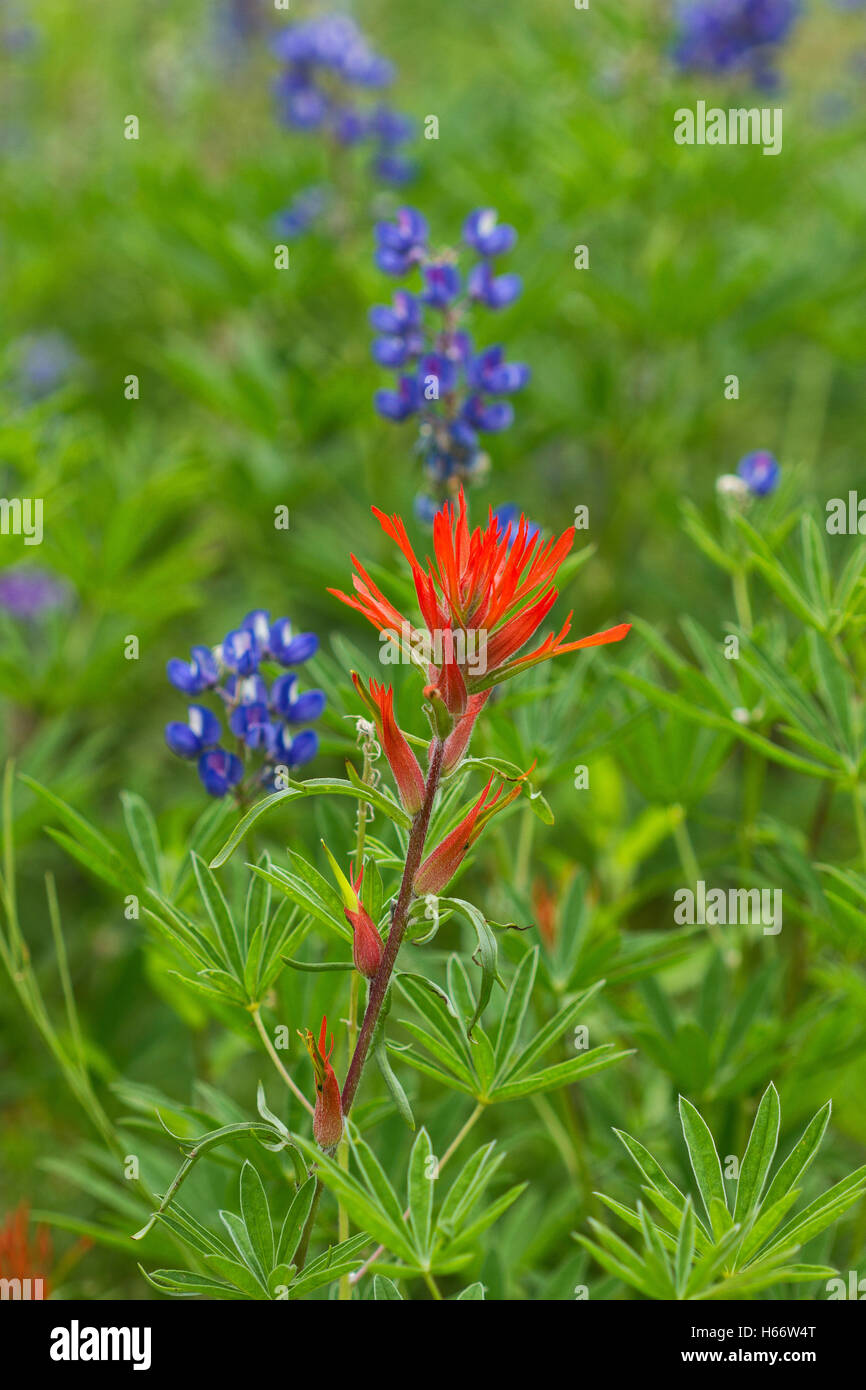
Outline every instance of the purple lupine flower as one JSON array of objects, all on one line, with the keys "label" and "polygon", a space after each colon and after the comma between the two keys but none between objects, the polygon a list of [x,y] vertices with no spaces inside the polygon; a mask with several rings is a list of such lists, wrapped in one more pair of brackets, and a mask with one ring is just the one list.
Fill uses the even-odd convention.
[{"label": "purple lupine flower", "polygon": [[401,376],[398,381],[396,391],[380,389],[375,393],[374,402],[376,410],[384,417],[398,423],[402,422],[418,411],[421,401],[421,392],[416,379],[408,376]]},{"label": "purple lupine flower", "polygon": [[[345,14],[331,13],[289,26],[274,37],[270,48],[283,69],[274,87],[281,122],[296,131],[321,132],[345,149],[364,144],[372,145],[371,167],[375,176],[388,183],[402,184],[414,176],[415,165],[397,150],[410,139],[414,128],[408,118],[385,103],[370,104],[369,95],[390,86],[394,78],[394,66],[374,50],[354,20]],[[308,224],[307,210],[292,206],[283,214],[290,236],[299,235]]]},{"label": "purple lupine flower", "polygon": [[492,258],[512,248],[517,236],[513,227],[499,224],[494,209],[472,211],[463,224],[463,245],[483,257],[465,275],[458,266],[459,252],[450,251],[429,255],[427,222],[415,208],[401,208],[395,221],[377,224],[375,262],[386,274],[403,275],[421,269],[421,294],[398,290],[391,306],[378,305],[370,313],[370,322],[380,335],[372,344],[372,356],[379,365],[399,372],[394,389],[379,389],[373,399],[378,413],[396,423],[419,416],[418,450],[437,498],[420,498],[415,506],[419,516],[432,516],[439,504],[461,484],[481,477],[490,465],[481,447],[478,434],[499,432],[509,427],[515,416],[510,402],[488,398],[512,394],[526,387],[531,373],[525,364],[508,362],[501,344],[476,353],[463,321],[476,305],[501,310],[520,295],[523,282],[514,274],[496,274]]},{"label": "purple lupine flower", "polygon": [[323,186],[312,186],[298,192],[284,210],[273,219],[277,234],[293,239],[303,235],[321,218],[327,208],[328,198],[328,190]]},{"label": "purple lupine flower", "polygon": [[198,756],[205,750],[218,744],[222,734],[222,727],[218,718],[206,706],[192,705],[188,709],[188,722],[173,721],[166,725],[165,736],[169,748],[180,757],[189,758]]},{"label": "purple lupine flower", "polygon": [[466,219],[463,229],[463,238],[466,244],[483,256],[487,257],[504,254],[512,249],[517,239],[516,230],[510,225],[498,223],[498,213],[490,208],[474,210]]},{"label": "purple lupine flower", "polygon": [[68,596],[67,586],[49,571],[23,565],[0,572],[0,607],[13,617],[23,621],[34,621],[51,611],[62,607]]},{"label": "purple lupine flower", "polygon": [[766,496],[773,492],[778,485],[781,472],[779,464],[774,455],[764,450],[756,450],[744,456],[737,465],[737,475],[746,485],[751,493],[756,496]]},{"label": "purple lupine flower", "polygon": [[198,761],[198,772],[205,789],[209,795],[219,798],[223,797],[229,789],[238,785],[243,779],[243,764],[237,756],[221,748],[216,748],[202,754]]},{"label": "purple lupine flower", "polygon": [[418,211],[410,207],[404,207],[398,210],[394,222],[380,222],[376,224],[375,233],[377,241],[376,265],[387,274],[403,275],[415,264],[421,262],[426,255],[428,232],[426,220]]},{"label": "purple lupine flower", "polygon": [[493,309],[500,309],[508,306],[518,298],[522,291],[522,280],[517,274],[495,275],[489,263],[485,261],[474,266],[468,278],[468,290],[470,298],[483,303]]},{"label": "purple lupine flower", "polygon": [[[523,514],[522,509],[513,503],[506,503],[493,510],[492,515],[497,522],[501,533],[508,536],[509,549],[513,544],[517,536],[520,519]],[[541,527],[534,523],[528,523],[527,540],[529,542],[540,533]]]},{"label": "purple lupine flower", "polygon": [[678,35],[673,54],[675,63],[684,70],[722,74],[744,72],[759,86],[774,86],[777,79],[771,64],[778,48],[787,37],[799,13],[799,0],[682,0],[676,10]]},{"label": "purple lupine flower", "polygon": [[494,346],[474,358],[467,373],[469,382],[477,391],[489,394],[509,394],[524,388],[530,378],[530,368],[524,364],[510,363],[505,362],[504,347]]},{"label": "purple lupine flower", "polygon": [[202,646],[191,648],[191,659],[189,663],[176,658],[169,661],[167,665],[168,679],[177,689],[186,694],[199,694],[215,685],[219,677],[219,666],[216,658],[210,649]]},{"label": "purple lupine flower", "polygon": [[200,777],[209,795],[222,796],[235,787],[240,797],[250,756],[260,755],[255,775],[259,784],[272,785],[275,766],[299,767],[312,759],[319,745],[315,731],[303,728],[293,736],[288,728],[313,723],[323,714],[327,699],[321,690],[298,691],[298,676],[293,670],[274,679],[270,690],[260,668],[264,665],[269,677],[277,666],[299,665],[314,655],[319,643],[315,633],[294,633],[287,617],[271,622],[268,610],[255,609],[215,648],[193,647],[189,664],[178,659],[167,663],[170,682],[185,693],[211,692],[219,699],[231,733],[237,741],[237,754],[220,747],[224,731],[220,718],[205,705],[189,705],[187,722],[173,721],[166,726],[165,737],[170,750],[186,759],[197,758]]},{"label": "purple lupine flower", "polygon": [[460,293],[461,283],[459,271],[454,264],[446,262],[433,262],[424,266],[423,273],[425,287],[422,297],[424,303],[437,308],[444,308],[453,303]]},{"label": "purple lupine flower", "polygon": [[300,664],[311,658],[318,651],[319,640],[316,634],[308,632],[294,635],[291,623],[287,618],[281,618],[272,624],[270,631],[270,650],[275,660],[284,666]]},{"label": "purple lupine flower", "polygon": [[47,331],[22,338],[12,345],[12,355],[15,362],[19,387],[23,396],[32,400],[42,399],[64,386],[80,363],[78,355],[64,335],[56,331]]}]

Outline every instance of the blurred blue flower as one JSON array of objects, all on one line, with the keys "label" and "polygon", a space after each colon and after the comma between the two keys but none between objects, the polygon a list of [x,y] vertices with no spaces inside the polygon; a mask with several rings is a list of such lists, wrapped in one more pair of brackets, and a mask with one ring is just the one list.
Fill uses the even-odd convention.
[{"label": "blurred blue flower", "polygon": [[[508,540],[510,549],[517,536],[522,509],[512,503],[506,503],[493,510],[493,516],[496,520],[502,533],[509,532]],[[527,542],[531,540],[540,533],[541,527],[534,523],[528,523],[527,534]]]},{"label": "blurred blue flower", "polygon": [[495,274],[492,258],[512,248],[516,240],[515,228],[499,223],[495,209],[477,209],[463,221],[463,246],[482,256],[465,277],[458,264],[459,252],[453,249],[429,255],[427,222],[416,208],[402,207],[392,222],[380,222],[376,228],[376,263],[386,274],[405,275],[419,267],[422,283],[420,294],[397,290],[391,305],[377,305],[370,311],[370,322],[379,335],[372,343],[372,357],[381,366],[399,372],[394,389],[379,389],[373,397],[377,413],[397,424],[418,415],[418,451],[436,496],[418,498],[415,509],[421,518],[431,517],[444,498],[453,496],[459,484],[479,479],[489,469],[489,458],[480,445],[479,434],[499,432],[513,424],[514,412],[510,402],[489,399],[522,391],[531,377],[527,365],[507,361],[502,344],[475,353],[471,336],[462,325],[475,303],[499,310],[519,297],[523,284],[516,274]]},{"label": "blurred blue flower", "polygon": [[49,612],[63,606],[68,596],[68,589],[64,582],[46,570],[25,566],[6,569],[0,573],[0,607],[13,617],[25,621],[34,621]]},{"label": "blurred blue flower", "polygon": [[201,755],[198,762],[198,773],[207,793],[215,797],[223,797],[229,789],[238,785],[243,779],[243,764],[237,756],[221,748],[216,748]]},{"label": "blurred blue flower", "polygon": [[737,475],[755,496],[766,496],[774,491],[779,482],[781,470],[776,458],[768,451],[758,450],[750,453],[742,458],[737,466]]},{"label": "blurred blue flower", "polygon": [[225,730],[220,718],[204,705],[189,705],[188,722],[173,721],[166,726],[165,737],[170,750],[184,758],[198,758],[198,772],[209,795],[221,796],[235,786],[243,796],[243,782],[249,755],[257,752],[261,757],[255,773],[260,785],[273,786],[275,769],[300,767],[312,759],[318,748],[318,737],[312,729],[304,729],[292,736],[288,727],[314,723],[325,710],[326,698],[322,690],[299,691],[296,671],[288,671],[274,679],[270,689],[260,667],[299,665],[313,656],[319,645],[316,633],[295,633],[287,617],[271,622],[268,610],[251,610],[217,648],[193,647],[189,663],[176,659],[168,662],[167,673],[172,685],[189,695],[209,690],[220,699],[229,731],[237,740],[237,756],[218,746]]},{"label": "blurred blue flower", "polygon": [[[415,175],[414,163],[396,151],[412,138],[413,126],[408,117],[381,102],[371,106],[365,94],[388,87],[394,79],[394,66],[374,50],[354,20],[345,14],[331,13],[291,25],[276,35],[271,44],[273,54],[284,67],[274,86],[281,121],[292,129],[305,132],[322,131],[340,146],[348,149],[365,143],[373,146],[371,166],[374,176],[387,183],[403,184]],[[297,219],[289,218],[289,235],[297,235]],[[303,222],[306,210],[300,209]]]},{"label": "blurred blue flower", "polygon": [[799,12],[799,0],[682,0],[676,10],[678,36],[674,51],[674,61],[684,70],[714,73],[746,72],[757,85],[771,88],[776,82],[772,61],[779,46],[787,38]]},{"label": "blurred blue flower", "polygon": [[299,191],[283,211],[278,214],[274,220],[277,233],[289,239],[294,239],[309,231],[325,212],[328,202],[328,191],[324,186],[316,185]]}]

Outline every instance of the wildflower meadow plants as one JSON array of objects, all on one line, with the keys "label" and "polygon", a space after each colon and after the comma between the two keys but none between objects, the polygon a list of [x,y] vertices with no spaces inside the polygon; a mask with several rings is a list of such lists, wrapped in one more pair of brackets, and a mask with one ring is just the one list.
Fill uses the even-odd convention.
[{"label": "wildflower meadow plants", "polygon": [[[821,1321],[819,1304],[866,1295],[866,704],[866,499],[855,472],[862,340],[862,105],[854,76],[864,17],[855,6],[737,0],[598,7],[464,5],[444,0],[436,13],[386,0],[359,10],[193,0],[183,6],[108,6],[82,49],[77,8],[46,3],[27,43],[3,29],[8,341],[0,368],[0,1297],[74,1301],[79,1334],[118,1298],[149,1305],[111,1326],[183,1319],[183,1360],[285,1357],[285,1328],[243,1305],[275,1301],[564,1302],[592,1350],[664,1362],[664,1323],[677,1327],[676,1361],[712,1325],[731,1363],[788,1337]],[[746,111],[774,83],[787,132],[777,160],[743,144],[678,144],[670,115],[703,101]],[[213,1325],[208,1303],[238,1304]]]}]

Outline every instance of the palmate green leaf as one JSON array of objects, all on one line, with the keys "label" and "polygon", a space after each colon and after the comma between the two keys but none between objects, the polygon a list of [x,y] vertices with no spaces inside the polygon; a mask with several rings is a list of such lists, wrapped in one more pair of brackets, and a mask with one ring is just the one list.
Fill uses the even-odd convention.
[{"label": "palmate green leaf", "polygon": [[780,1101],[775,1087],[771,1081],[758,1107],[745,1154],[741,1163],[733,1215],[734,1222],[745,1222],[758,1206],[777,1147],[780,1122]]},{"label": "palmate green leaf", "polygon": [[[248,952],[256,931],[264,930],[269,921],[271,913],[271,884],[261,876],[254,873],[250,875],[245,904],[244,924],[242,941],[244,952]],[[269,855],[264,851],[257,861],[257,867],[267,870],[271,867]]]},{"label": "palmate green leaf", "polygon": [[514,1081],[507,1082],[490,1092],[490,1102],[501,1102],[520,1097],[541,1093],[570,1084],[612,1065],[633,1054],[634,1049],[617,1051],[614,1043],[605,1043],[580,1056],[552,1066]]},{"label": "palmate green leaf", "polygon": [[679,1114],[693,1172],[707,1212],[712,1224],[711,1202],[716,1199],[726,1208],[726,1199],[720,1159],[710,1130],[696,1108],[684,1097],[679,1096]]},{"label": "palmate green leaf", "polygon": [[[378,1193],[353,1174],[342,1169],[331,1156],[325,1154],[308,1140],[298,1137],[297,1143],[310,1162],[315,1162],[323,1182],[345,1207],[355,1224],[413,1268],[416,1264],[416,1256],[409,1233],[392,1189],[386,1199],[387,1206],[383,1207]],[[377,1163],[373,1170],[374,1176],[382,1170]],[[391,1187],[385,1179],[386,1189]]]},{"label": "palmate green leaf", "polygon": [[396,977],[398,987],[420,1015],[439,1045],[438,1051],[433,1053],[465,1081],[471,1084],[473,1080],[472,1056],[464,1027],[455,1007],[446,992],[437,985],[423,976],[401,971]]},{"label": "palmate green leaf", "polygon": [[128,791],[122,791],[121,796],[124,818],[130,839],[143,875],[148,884],[158,891],[162,891],[159,836],[155,820],[148,806],[138,794]]},{"label": "palmate green leaf", "polygon": [[382,1275],[376,1274],[373,1281],[373,1298],[377,1301],[390,1300],[403,1301],[403,1297],[393,1280],[383,1277]]},{"label": "palmate green leaf", "polygon": [[71,835],[71,840],[55,831],[53,837],[86,867],[112,886],[125,893],[132,891],[140,879],[140,874],[110,841],[71,806],[49,789],[25,774],[19,774],[20,780],[45,801],[55,810]]},{"label": "palmate green leaf", "polygon": [[326,884],[331,897],[321,894],[314,885],[313,876],[316,872],[298,856],[292,855],[293,862],[298,869],[303,863],[303,872],[291,873],[277,866],[266,868],[259,865],[251,866],[254,874],[266,880],[302,911],[309,914],[346,942],[351,940],[352,933],[344,916],[338,898]]},{"label": "palmate green leaf", "polygon": [[683,1298],[692,1266],[695,1249],[695,1221],[692,1203],[689,1196],[683,1215],[677,1243],[675,1259],[675,1283],[677,1298]]},{"label": "palmate green leaf", "polygon": [[[684,1217],[684,1209],[679,1209],[656,1189],[644,1183],[640,1188],[647,1201],[651,1202],[670,1224],[673,1231],[679,1231]],[[710,1249],[712,1243],[695,1213],[693,1204],[691,1208],[694,1228],[694,1243],[697,1250],[702,1253]],[[691,1196],[687,1200],[691,1203]]]},{"label": "palmate green leaf", "polygon": [[432,1247],[432,1222],[435,1169],[431,1163],[432,1155],[432,1145],[426,1129],[421,1128],[413,1145],[408,1164],[408,1205],[415,1246],[422,1261],[429,1264]]},{"label": "palmate green leaf", "polygon": [[651,702],[676,713],[686,720],[694,720],[711,728],[724,729],[769,759],[791,769],[816,778],[836,778],[839,768],[807,759],[776,743],[733,719],[702,708],[682,696],[673,693],[639,675],[624,668],[617,668],[615,674],[619,680],[644,694]]},{"label": "palmate green leaf", "polygon": [[774,1242],[764,1253],[764,1257],[771,1256],[780,1249],[794,1244],[798,1246],[803,1244],[835,1221],[866,1193],[866,1164],[849,1175],[817,1198],[783,1228]]},{"label": "palmate green leaf", "polygon": [[242,1217],[231,1211],[219,1210],[219,1217],[228,1232],[234,1246],[244,1265],[253,1273],[264,1289],[268,1272],[259,1258]]},{"label": "palmate green leaf", "polygon": [[464,1163],[440,1206],[436,1222],[436,1231],[450,1238],[461,1225],[491,1180],[503,1159],[503,1155],[495,1155],[496,1143],[492,1141],[478,1148]]},{"label": "palmate green leaf", "polygon": [[276,1246],[276,1261],[277,1265],[291,1262],[299,1244],[315,1193],[316,1179],[312,1177],[300,1186],[291,1203],[285,1217]]},{"label": "palmate green leaf", "polygon": [[535,980],[539,957],[539,948],[535,947],[526,953],[515,974],[507,994],[498,1032],[494,1051],[495,1073],[494,1082],[506,1075],[528,1006]]},{"label": "palmate green leaf", "polygon": [[397,803],[383,793],[362,783],[355,784],[351,780],[329,779],[314,779],[301,783],[292,782],[288,788],[275,792],[264,798],[249,809],[237,824],[222,847],[211,860],[210,867],[215,870],[223,865],[257,822],[281,803],[309,796],[330,794],[348,796],[356,801],[361,800],[382,812],[397,825],[406,830],[411,824],[411,818]]},{"label": "palmate green leaf", "polygon": [[485,1288],[482,1283],[477,1282],[468,1286],[456,1296],[455,1301],[485,1301]]},{"label": "palmate green leaf", "polygon": [[178,1269],[160,1269],[149,1273],[139,1264],[139,1269],[146,1282],[158,1292],[179,1297],[205,1296],[209,1299],[222,1300],[235,1300],[239,1297],[237,1289],[228,1283],[186,1270]]},{"label": "palmate green leaf", "polygon": [[289,1300],[294,1301],[302,1298],[356,1270],[363,1262],[363,1252],[369,1245],[369,1236],[364,1232],[328,1249],[324,1254],[311,1261],[289,1286]]},{"label": "palmate green leaf", "polygon": [[832,1102],[828,1101],[816,1114],[809,1123],[800,1139],[778,1170],[767,1191],[763,1205],[765,1209],[782,1197],[802,1179],[811,1164],[821,1144],[828,1125],[832,1109]]},{"label": "palmate green leaf", "polygon": [[[651,1274],[646,1265],[641,1262],[638,1269],[602,1246],[595,1243],[583,1235],[579,1235],[578,1239],[580,1243],[608,1273],[635,1289],[649,1299],[654,1298],[654,1286]],[[604,1230],[606,1243],[617,1239],[612,1231],[594,1221],[589,1220],[600,1240]],[[630,1248],[621,1242],[622,1246],[631,1253]]]},{"label": "palmate green leaf", "polygon": [[591,1000],[603,987],[606,981],[600,980],[589,988],[581,992],[571,1003],[566,1005],[542,1026],[532,1040],[517,1057],[505,1072],[505,1079],[509,1081],[518,1080],[533,1067],[538,1060],[559,1040],[572,1036],[574,1027]]},{"label": "palmate green leaf", "polygon": [[757,1255],[801,1193],[801,1189],[793,1188],[771,1203],[765,1201],[759,1214],[738,1248],[736,1256],[736,1267],[746,1266],[753,1257]]},{"label": "palmate green leaf", "polygon": [[481,966],[482,976],[474,1011],[467,1025],[467,1035],[471,1037],[475,1024],[481,1016],[490,998],[494,982],[498,979],[497,970],[497,943],[493,932],[483,914],[472,904],[464,900],[455,898],[441,898],[440,902],[457,910],[468,920],[476,933],[478,962]]},{"label": "palmate green leaf", "polygon": [[208,1264],[214,1271],[238,1290],[248,1299],[263,1299],[269,1296],[267,1283],[262,1281],[247,1265],[218,1254],[210,1254],[204,1257]]},{"label": "palmate green leaf", "polygon": [[239,980],[243,979],[244,964],[240,931],[234,920],[229,906],[215,877],[209,868],[194,852],[191,857],[200,895],[213,928],[231,970]]},{"label": "palmate green leaf", "polygon": [[275,1262],[275,1247],[273,1231],[267,1197],[261,1176],[249,1161],[245,1161],[241,1169],[240,1182],[240,1197],[241,1215],[254,1251],[264,1272],[269,1273]]}]

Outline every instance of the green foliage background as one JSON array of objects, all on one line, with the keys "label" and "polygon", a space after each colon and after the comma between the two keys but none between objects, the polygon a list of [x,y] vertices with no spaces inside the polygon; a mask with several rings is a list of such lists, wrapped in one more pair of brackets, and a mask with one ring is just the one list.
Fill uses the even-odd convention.
[{"label": "green foliage background", "polygon": [[[474,751],[530,765],[556,817],[548,827],[519,807],[486,835],[458,888],[496,922],[532,922],[543,897],[558,903],[528,1021],[537,1029],[578,989],[608,978],[590,1016],[592,1040],[635,1050],[623,1063],[578,1085],[487,1110],[475,1134],[506,1152],[496,1192],[524,1182],[528,1189],[483,1237],[469,1273],[495,1298],[620,1297],[627,1289],[571,1237],[603,1214],[597,1188],[626,1201],[633,1174],[612,1126],[644,1139],[685,1190],[690,1178],[675,1105],[683,1092],[709,1121],[722,1155],[743,1153],[760,1096],[772,1079],[780,1090],[785,1153],[829,1096],[834,1114],[804,1200],[864,1162],[864,1115],[863,562],[857,538],[824,535],[824,503],[859,485],[865,273],[859,240],[866,204],[865,17],[811,0],[783,56],[784,152],[674,146],[672,111],[699,98],[742,105],[741,89],[675,74],[669,63],[670,11],[660,3],[574,10],[564,1],[441,0],[435,11],[384,0],[357,7],[356,17],[399,68],[394,101],[417,117],[439,116],[440,140],[418,143],[422,174],[406,197],[429,217],[434,245],[454,240],[469,208],[492,204],[521,234],[509,264],[525,278],[524,297],[491,328],[534,373],[473,509],[514,500],[548,531],[566,528],[578,503],[589,506],[592,551],[559,600],[582,634],[634,614],[629,642],[606,656],[580,654],[512,685],[492,710]],[[325,591],[348,580],[350,549],[397,573],[369,504],[409,516],[419,481],[409,433],[375,417],[367,310],[391,291],[372,263],[372,220],[399,205],[357,166],[343,172],[344,234],[293,242],[289,271],[275,271],[273,216],[299,188],[330,175],[320,144],[276,125],[265,36],[227,45],[215,4],[42,3],[31,47],[3,50],[1,492],[45,498],[45,543],[36,553],[3,536],[2,566],[34,559],[66,578],[74,598],[66,611],[28,629],[2,617],[0,672],[5,753],[123,846],[122,788],[144,796],[158,818],[166,873],[177,869],[203,800],[195,774],[165,750],[161,726],[180,711],[163,669],[194,642],[215,643],[249,608],[265,606],[323,637],[315,674],[331,696],[316,774],[340,776],[354,742],[349,664],[376,671],[375,638]],[[54,875],[94,1088],[111,1116],[140,1116],[125,1132],[161,1192],[178,1156],[152,1126],[154,1091],[221,1124],[251,1113],[257,1080],[277,1092],[247,1019],[194,998],[171,975],[163,947],[42,830],[57,817],[27,784],[16,783],[4,878],[16,857],[19,915],[52,1018],[65,1031],[43,876]],[[146,1296],[129,1235],[147,1206],[125,1193],[11,989],[0,994],[0,1208],[24,1198],[74,1228],[54,1235],[61,1258],[79,1226],[98,1237],[61,1286],[70,1297]],[[672,894],[695,870],[713,884],[783,887],[786,925],[778,938],[735,926],[673,939]],[[351,843],[353,805],[321,798],[263,822],[263,839],[278,861],[289,844],[325,869],[318,842]],[[780,457],[784,484],[741,525],[720,514],[714,480],[758,446]],[[80,359],[59,391],[34,402],[20,386],[21,338],[61,332]],[[339,976],[283,973],[275,1015],[301,1027],[339,1013]],[[402,1194],[411,1139],[380,1083],[371,1079],[365,1133]],[[408,1069],[400,1075],[440,1151],[470,1113],[464,1101]],[[807,1248],[808,1261],[866,1272],[866,1204]],[[197,1169],[199,1213],[232,1203],[239,1165],[232,1157]],[[451,923],[431,947],[409,947],[412,969],[440,976],[453,949],[469,964],[470,938]],[[538,934],[499,936],[506,982]],[[421,735],[413,677],[397,671],[397,708]],[[719,660],[725,633],[743,636],[742,666]],[[304,1049],[294,1043],[285,1065],[308,1088]],[[749,584],[753,628],[736,599],[740,579]],[[291,509],[289,533],[273,530],[275,506]],[[573,789],[575,765],[591,767],[590,790]],[[590,246],[590,270],[573,269],[574,246]],[[140,376],[141,400],[123,398],[126,374]],[[128,113],[140,118],[138,142],[121,138]],[[740,400],[724,400],[726,374],[739,375]],[[243,894],[241,862],[227,870],[231,893]],[[139,637],[140,660],[123,660],[126,635]],[[446,1275],[452,1296],[470,1280]]]}]

